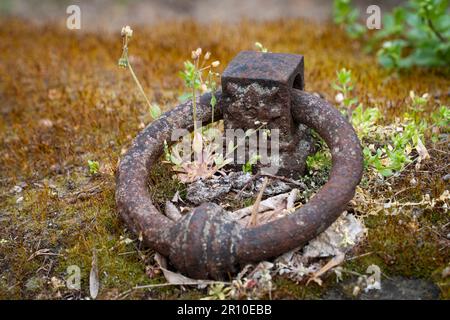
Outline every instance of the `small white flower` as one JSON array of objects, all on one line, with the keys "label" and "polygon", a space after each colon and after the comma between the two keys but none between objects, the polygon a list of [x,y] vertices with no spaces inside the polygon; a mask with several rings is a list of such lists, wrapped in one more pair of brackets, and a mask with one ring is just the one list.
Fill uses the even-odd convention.
[{"label": "small white flower", "polygon": [[24,189],[20,186],[17,185],[15,186],[11,189],[12,194],[13,193],[17,193],[17,194],[22,192],[23,190]]},{"label": "small white flower", "polygon": [[338,103],[342,103],[344,100],[344,95],[342,93],[338,93],[335,97],[335,101]]},{"label": "small white flower", "polygon": [[130,38],[132,37],[133,33],[133,31],[130,26],[126,26],[122,28],[121,33],[122,36],[126,36]]},{"label": "small white flower", "polygon": [[200,48],[198,48],[194,51],[192,51],[192,59],[194,60],[198,59],[201,55],[202,53],[202,49]]},{"label": "small white flower", "polygon": [[202,49],[200,48],[198,48],[194,51],[192,51],[192,59],[194,60],[198,59],[201,55],[202,53]]},{"label": "small white flower", "polygon": [[204,59],[207,60],[210,58],[211,54],[209,51],[205,54]]},{"label": "small white flower", "polygon": [[212,63],[212,67],[217,67],[221,64],[220,63],[219,61],[215,61]]}]

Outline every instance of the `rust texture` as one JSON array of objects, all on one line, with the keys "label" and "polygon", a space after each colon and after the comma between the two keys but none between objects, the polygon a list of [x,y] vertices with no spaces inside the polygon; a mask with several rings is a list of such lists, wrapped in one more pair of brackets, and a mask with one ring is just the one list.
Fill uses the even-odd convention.
[{"label": "rust texture", "polygon": [[[314,143],[307,127],[295,122],[291,114],[291,88],[304,90],[304,60],[302,55],[275,53],[267,53],[248,51],[242,51],[229,64],[222,75],[223,101],[224,99],[223,113],[225,129],[257,129],[262,122],[267,123],[267,129],[279,129],[279,157],[280,165],[277,174],[288,176],[302,175],[305,170],[306,158],[314,151]],[[252,156],[246,150],[246,161]]]},{"label": "rust texture", "polygon": [[[324,100],[305,92],[292,87],[288,90],[290,105],[289,111],[294,125],[303,124],[314,130],[325,140],[331,151],[333,164],[329,180],[309,202],[290,215],[260,226],[249,228],[243,228],[236,222],[228,219],[220,206],[212,203],[205,203],[184,216],[180,221],[174,222],[163,215],[153,206],[147,186],[149,173],[152,167],[161,158],[164,140],[170,141],[171,131],[175,128],[193,129],[192,106],[190,102],[180,105],[153,122],[140,133],[120,163],[117,179],[116,200],[119,211],[126,224],[135,233],[142,236],[144,243],[168,258],[174,267],[181,272],[193,278],[224,279],[236,272],[245,264],[275,257],[303,245],[328,227],[337,219],[353,196],[362,175],[363,161],[360,143],[352,127],[336,109]],[[200,97],[197,108],[198,120],[207,122],[211,119],[210,94]],[[219,92],[215,119],[221,119],[229,102]]]}]

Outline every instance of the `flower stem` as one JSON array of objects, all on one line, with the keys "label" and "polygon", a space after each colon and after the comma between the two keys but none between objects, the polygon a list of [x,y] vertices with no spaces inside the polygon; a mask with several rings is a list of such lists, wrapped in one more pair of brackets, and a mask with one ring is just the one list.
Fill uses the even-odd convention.
[{"label": "flower stem", "polygon": [[193,114],[194,128],[194,132],[198,131],[197,130],[197,118],[196,99],[196,90],[195,86],[198,75],[198,57],[197,60],[195,62],[194,80],[192,84],[192,98]]},{"label": "flower stem", "polygon": [[131,65],[129,61],[128,62],[128,67],[133,78],[139,89],[139,90],[145,99],[146,103],[148,104],[149,108],[151,108],[151,104],[144,91],[144,90],[136,76]]},{"label": "flower stem", "polygon": [[[215,123],[214,122],[214,105],[212,105],[212,113],[211,124]],[[210,84],[212,83],[211,70],[208,74],[208,80]],[[212,88],[211,93],[214,97],[215,94],[215,92],[214,88]]]}]

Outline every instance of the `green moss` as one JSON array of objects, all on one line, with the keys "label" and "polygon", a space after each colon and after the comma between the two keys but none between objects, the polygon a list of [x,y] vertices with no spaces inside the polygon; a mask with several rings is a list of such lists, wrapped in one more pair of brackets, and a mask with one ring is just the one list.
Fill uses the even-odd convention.
[{"label": "green moss", "polygon": [[158,206],[160,210],[164,207],[166,201],[172,199],[175,194],[178,191],[181,198],[185,198],[186,192],[184,185],[180,181],[173,177],[174,173],[173,173],[170,165],[163,163],[159,163],[152,168],[149,179],[149,184],[150,194],[153,202]]},{"label": "green moss", "polygon": [[384,273],[390,276],[397,275],[427,279],[429,279],[434,272],[449,261],[449,254],[442,251],[442,247],[437,239],[437,235],[430,231],[419,230],[413,219],[405,215],[393,216],[387,216],[382,214],[364,219],[369,230],[366,242],[363,246],[363,252],[370,252],[370,254],[349,262],[344,265],[351,270],[361,273],[365,273],[366,268],[372,264],[378,265]]},{"label": "green moss", "polygon": [[297,283],[291,280],[287,279],[283,277],[275,277],[274,282],[276,286],[276,289],[273,294],[273,299],[304,299],[311,300],[320,299],[327,289],[335,283],[332,276],[322,278],[324,281],[321,287],[315,283],[309,283],[308,285],[304,283]]}]

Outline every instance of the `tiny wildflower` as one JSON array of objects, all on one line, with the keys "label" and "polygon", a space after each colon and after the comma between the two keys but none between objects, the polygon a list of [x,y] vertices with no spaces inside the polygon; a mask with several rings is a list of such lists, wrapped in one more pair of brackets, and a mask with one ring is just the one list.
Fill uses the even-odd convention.
[{"label": "tiny wildflower", "polygon": [[220,62],[219,61],[215,61],[211,64],[213,68],[214,67],[218,67],[220,64]]},{"label": "tiny wildflower", "polygon": [[202,49],[200,48],[198,48],[194,51],[192,51],[192,58],[193,60],[197,60],[201,55],[202,53]]},{"label": "tiny wildflower", "polygon": [[118,66],[122,68],[128,68],[128,59],[124,58],[120,58],[118,62]]},{"label": "tiny wildflower", "polygon": [[129,27],[131,26],[126,26],[122,28],[121,33],[121,34],[124,38],[125,36],[131,38],[133,34],[133,30]]},{"label": "tiny wildflower", "polygon": [[338,93],[335,97],[336,104],[337,103],[342,103],[344,100],[344,95],[342,93]]},{"label": "tiny wildflower", "polygon": [[158,105],[154,104],[151,104],[148,98],[133,69],[129,60],[128,51],[129,38],[131,38],[133,34],[133,30],[128,26],[124,26],[121,31],[121,34],[123,38],[123,45],[122,54],[118,62],[118,66],[122,68],[129,69],[130,73],[145,101],[149,107],[150,112],[153,119],[157,119],[161,115],[161,111]]}]

